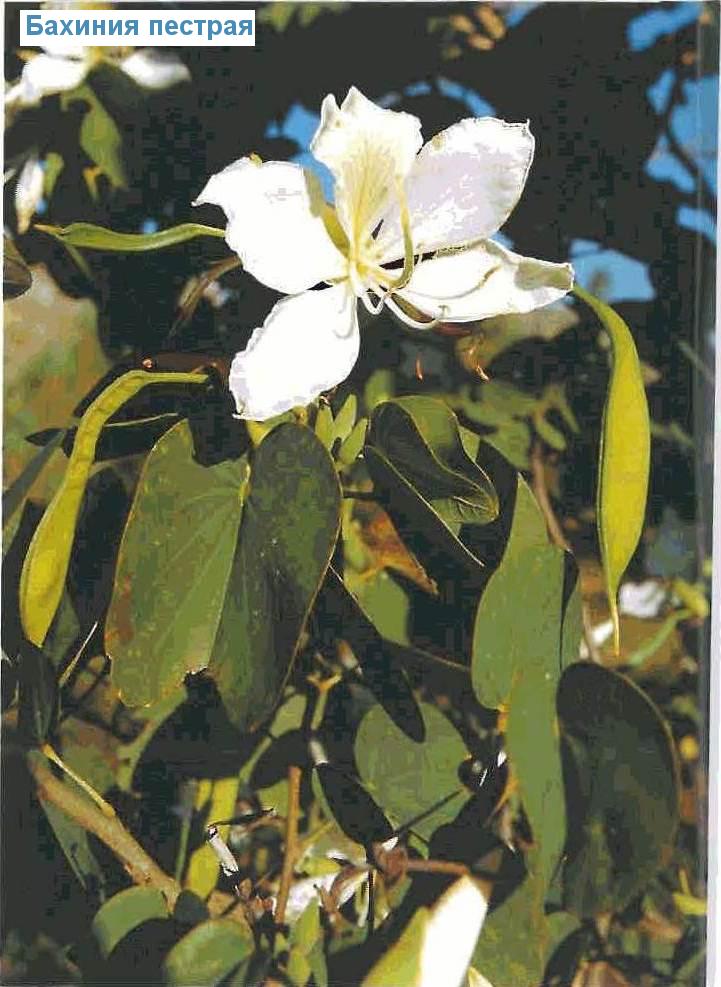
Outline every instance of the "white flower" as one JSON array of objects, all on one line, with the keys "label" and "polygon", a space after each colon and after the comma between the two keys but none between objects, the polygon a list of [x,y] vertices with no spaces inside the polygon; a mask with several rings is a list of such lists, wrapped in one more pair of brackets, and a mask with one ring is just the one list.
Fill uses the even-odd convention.
[{"label": "white flower", "polygon": [[439,321],[466,322],[503,314],[528,312],[562,298],[573,286],[573,271],[569,264],[555,264],[520,256],[488,239],[503,225],[521,195],[533,157],[535,142],[526,124],[510,124],[494,118],[465,119],[422,145],[420,122],[415,116],[379,108],[353,87],[340,108],[330,94],[322,103],[321,122],[310,146],[314,156],[331,170],[335,181],[335,209],[325,203],[317,178],[297,164],[243,158],[211,177],[195,204],[220,204],[227,216],[226,240],[249,272],[265,285],[291,296],[278,302],[232,364],[229,381],[240,416],[261,421],[308,402],[345,379],[355,364],[359,349],[357,300],[374,315],[385,306],[410,327],[429,328]]},{"label": "white flower", "polygon": [[74,89],[79,86],[94,67],[103,62],[114,65],[135,81],[140,86],[150,89],[163,89],[190,78],[189,70],[177,57],[159,53],[151,49],[143,49],[127,54],[127,48],[117,52],[112,48],[100,48],[82,45],[75,41],[58,41],[44,47],[43,52],[34,53],[26,61],[19,81],[6,90],[5,103],[8,109],[37,105],[46,96]]},{"label": "white flower", "polygon": [[15,204],[18,234],[24,234],[29,229],[32,219],[43,196],[44,180],[44,169],[36,154],[31,154],[27,159],[20,172],[15,189]]}]

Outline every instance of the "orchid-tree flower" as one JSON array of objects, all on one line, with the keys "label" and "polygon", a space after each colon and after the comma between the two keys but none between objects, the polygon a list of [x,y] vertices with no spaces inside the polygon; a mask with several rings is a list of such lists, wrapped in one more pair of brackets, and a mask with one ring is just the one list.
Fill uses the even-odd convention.
[{"label": "orchid-tree flower", "polygon": [[7,89],[5,97],[6,108],[10,109],[37,105],[44,97],[77,88],[92,70],[101,63],[112,64],[142,87],[155,90],[164,89],[191,78],[188,69],[177,57],[149,49],[130,51],[126,48],[84,46],[75,41],[48,42],[42,52],[29,53],[19,80]]},{"label": "orchid-tree flower", "polygon": [[265,285],[289,296],[278,302],[232,363],[229,382],[240,417],[261,421],[307,403],[348,377],[359,354],[358,303],[375,315],[385,306],[409,327],[426,329],[442,322],[469,322],[503,314],[525,313],[560,299],[572,289],[572,267],[520,256],[489,238],[504,224],[522,193],[534,154],[534,141],[527,124],[512,124],[490,117],[465,119],[441,132],[422,147],[420,120],[410,114],[379,108],[353,87],[339,108],[332,94],[323,101],[320,124],[310,145],[313,156],[332,171],[335,189],[335,208],[325,202],[316,176],[296,164],[244,157],[211,177],[195,204],[213,203],[222,207],[227,217],[226,240],[248,272]]}]

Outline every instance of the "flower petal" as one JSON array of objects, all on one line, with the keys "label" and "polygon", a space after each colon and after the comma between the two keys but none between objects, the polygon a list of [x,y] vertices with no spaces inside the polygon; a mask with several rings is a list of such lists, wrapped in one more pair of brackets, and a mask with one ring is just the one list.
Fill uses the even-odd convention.
[{"label": "flower petal", "polygon": [[6,98],[6,105],[18,104],[24,106],[36,105],[45,96],[76,88],[84,79],[88,70],[88,63],[70,58],[58,57],[40,53],[30,59],[24,66],[19,82],[8,91]]},{"label": "flower petal", "polygon": [[187,66],[178,58],[172,55],[168,56],[150,49],[143,49],[134,52],[119,62],[120,69],[142,87],[157,90],[165,89],[183,81],[189,81],[191,77]]},{"label": "flower petal", "polygon": [[408,173],[422,142],[419,119],[409,114],[383,109],[372,103],[353,86],[339,108],[333,95],[326,96],[321,107],[321,122],[311,142],[311,152],[332,171],[335,181],[335,202],[339,220],[351,244],[359,247],[371,235],[384,212],[398,193],[398,184]]},{"label": "flower petal", "polygon": [[526,313],[560,299],[572,289],[574,275],[572,265],[554,263],[528,258],[512,252],[488,239],[459,250],[420,262],[406,288],[399,292],[400,297],[428,316],[450,322],[469,322],[504,314]]},{"label": "flower petal", "polygon": [[[439,133],[422,148],[407,179],[406,191],[414,248],[417,253],[464,245],[490,236],[504,224],[521,196],[533,158],[535,142],[527,124],[510,124],[492,117],[465,119]],[[393,207],[384,219],[378,240],[384,262],[394,260],[404,254],[398,209]]]},{"label": "flower petal", "polygon": [[36,155],[31,155],[26,161],[19,175],[15,191],[15,205],[17,221],[17,228],[19,235],[27,232],[38,205],[42,199],[44,182],[44,170]]},{"label": "flower petal", "polygon": [[241,417],[261,421],[276,416],[296,406],[303,406],[347,377],[356,362],[360,341],[355,298],[345,283],[332,287],[303,293],[280,301],[272,309],[262,327],[255,329],[245,350],[236,355],[231,365],[229,384]]},{"label": "flower petal", "polygon": [[346,261],[329,236],[324,218],[329,208],[323,198],[321,187],[314,175],[295,164],[280,162],[257,163],[249,158],[242,158],[211,177],[194,205],[209,203],[221,206],[227,215],[226,242],[239,256],[246,270],[267,286],[288,294],[295,294],[323,281],[345,276]]}]

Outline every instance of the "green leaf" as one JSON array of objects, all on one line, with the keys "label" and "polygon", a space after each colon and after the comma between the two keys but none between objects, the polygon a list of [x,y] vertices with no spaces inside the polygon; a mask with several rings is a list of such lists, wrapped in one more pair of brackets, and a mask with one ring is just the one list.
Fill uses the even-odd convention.
[{"label": "green leaf", "polygon": [[37,453],[7,490],[3,492],[2,501],[3,528],[24,501],[35,481],[41,473],[57,449],[61,446],[66,433],[64,429],[59,429],[47,445]]},{"label": "green leaf", "polygon": [[64,168],[64,159],[59,153],[52,151],[45,156],[45,163],[43,185],[43,194],[45,199],[49,201],[51,197],[58,179]]},{"label": "green leaf", "polygon": [[392,984],[403,985],[403,987],[419,987],[421,980],[421,955],[430,917],[430,910],[424,907],[418,909],[396,943],[377,961],[362,983],[362,987],[388,987]]},{"label": "green leaf", "polygon": [[227,592],[208,671],[215,681],[232,722],[240,729],[253,730],[271,713],[278,701],[292,665],[307,617],[328,567],[340,528],[341,491],[333,463],[326,449],[310,429],[292,424],[282,424],[263,440],[255,454]]},{"label": "green leaf", "polygon": [[38,645],[42,645],[62,596],[77,522],[85,489],[95,457],[96,447],[101,430],[107,421],[128,400],[144,387],[154,383],[183,384],[206,383],[206,374],[171,373],[155,374],[138,370],[129,372],[114,381],[94,400],[83,416],[78,427],[73,451],[61,484],[44,514],[31,541],[22,571],[20,585],[20,609],[23,628],[28,639]]},{"label": "green leaf", "polygon": [[558,726],[555,705],[557,678],[540,665],[529,663],[528,667],[518,672],[511,691],[506,726],[506,747],[514,776],[517,780],[520,797],[531,827],[536,850],[528,864],[542,878],[540,907],[542,907],[544,890],[550,883],[562,854],[566,835],[566,818],[563,777]]},{"label": "green leaf", "polygon": [[65,245],[89,249],[125,252],[142,252],[163,249],[201,236],[224,237],[224,230],[195,223],[186,223],[150,234],[137,234],[116,232],[93,224],[78,222],[63,228],[37,224],[34,228],[53,236]]},{"label": "green leaf", "polygon": [[58,704],[58,688],[55,670],[49,657],[44,651],[28,642],[24,642],[19,658],[19,730],[27,742],[39,746],[45,741],[53,725],[56,716]]},{"label": "green leaf", "polygon": [[44,811],[61,848],[70,866],[85,891],[91,898],[101,892],[105,883],[104,876],[90,847],[87,831],[58,808],[40,796],[39,801]]},{"label": "green leaf", "polygon": [[595,664],[577,663],[564,670],[556,700],[564,743],[564,770],[569,836],[563,873],[564,907],[583,918],[622,909],[641,891],[672,853],[678,816],[678,774],[670,732],[652,702],[626,678]]},{"label": "green leaf", "polygon": [[291,929],[289,943],[288,975],[296,987],[305,987],[313,972],[311,958],[312,956],[316,965],[319,957],[323,956],[322,950],[316,948],[322,944],[322,931],[318,898],[313,898],[306,907]]},{"label": "green leaf", "polygon": [[203,669],[209,664],[225,596],[250,471],[246,457],[205,467],[194,461],[192,433],[187,422],[181,422],[161,437],[144,464],[119,552],[114,588],[105,629],[106,650],[112,661],[112,677],[127,706],[155,704],[178,687],[187,673]]},{"label": "green leaf", "polygon": [[140,925],[152,919],[164,919],[168,917],[168,910],[166,902],[161,892],[154,888],[146,887],[131,887],[113,896],[97,912],[93,920],[91,928],[102,955],[107,958],[119,942]]},{"label": "green leaf", "polygon": [[373,706],[362,718],[355,741],[355,756],[360,776],[386,813],[400,824],[405,824],[454,793],[459,792],[457,797],[438,807],[426,817],[414,824],[413,830],[427,840],[438,827],[454,820],[462,804],[464,792],[459,786],[458,769],[468,753],[462,738],[442,713],[429,704],[420,703],[420,707],[425,727],[425,742],[417,743],[400,730],[380,706]]},{"label": "green leaf", "polygon": [[61,94],[61,105],[64,110],[73,102],[82,101],[88,105],[88,109],[83,118],[80,129],[79,140],[82,149],[108,179],[114,188],[123,188],[127,186],[127,179],[122,158],[122,137],[115,122],[90,86],[85,85],[71,91]]},{"label": "green leaf", "polygon": [[239,966],[249,960],[254,950],[253,934],[246,922],[228,918],[221,918],[207,921],[195,927],[170,950],[163,963],[163,983],[172,987],[180,987],[186,985],[200,985],[211,987],[220,983]]},{"label": "green leaf", "polygon": [[385,456],[413,487],[425,498],[444,521],[450,525],[465,523],[486,525],[498,516],[498,498],[490,480],[484,471],[467,455],[460,437],[457,419],[445,403],[437,399],[422,397],[408,397],[389,401],[379,406],[373,413],[368,443]]},{"label": "green leaf", "polygon": [[579,659],[580,645],[583,634],[583,604],[580,577],[577,567],[570,556],[566,556],[566,575],[564,583],[564,595],[568,596],[564,609],[561,642],[561,670]]},{"label": "green leaf", "polygon": [[500,565],[489,581],[480,600],[475,620],[472,651],[472,685],[479,702],[488,707],[500,707],[508,701],[515,675],[530,664],[558,674],[563,570],[563,552],[548,544],[544,521],[534,497],[519,473],[511,531]]},{"label": "green leaf", "polygon": [[620,630],[617,596],[621,579],[636,548],[642,531],[645,514],[650,464],[650,419],[640,364],[633,338],[626,324],[610,307],[576,285],[574,291],[594,312],[605,328],[611,341],[612,365],[603,419],[599,461],[599,477],[596,508],[602,561],[614,630],[615,652],[620,652]]},{"label": "green leaf", "polygon": [[487,918],[475,948],[472,963],[494,987],[537,987],[542,981],[546,962],[555,945],[555,919],[544,914],[543,882],[540,876],[531,876],[512,892]]}]

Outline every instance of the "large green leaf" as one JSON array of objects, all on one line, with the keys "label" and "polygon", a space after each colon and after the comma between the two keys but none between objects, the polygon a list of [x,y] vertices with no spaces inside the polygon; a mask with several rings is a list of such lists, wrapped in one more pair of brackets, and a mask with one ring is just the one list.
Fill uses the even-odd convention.
[{"label": "large green leaf", "polygon": [[456,530],[460,524],[487,524],[498,516],[498,498],[489,477],[467,454],[460,437],[457,419],[445,402],[432,398],[416,396],[394,399],[379,406],[373,413],[368,443],[386,458],[423,497],[446,523]]},{"label": "large green leaf", "polygon": [[282,424],[263,440],[255,455],[227,592],[208,671],[215,680],[229,716],[240,729],[251,730],[257,727],[275,707],[291,668],[307,616],[328,568],[340,527],[341,492],[333,463],[326,449],[310,429],[293,424]]},{"label": "large green leaf", "polygon": [[43,516],[31,542],[22,572],[20,586],[20,609],[23,628],[28,639],[38,645],[42,645],[62,597],[78,516],[94,459],[99,436],[106,422],[128,400],[144,387],[154,383],[183,384],[206,383],[206,374],[178,373],[159,374],[138,370],[129,372],[113,381],[92,403],[83,416],[78,427],[72,454],[60,486]]},{"label": "large green leaf", "polygon": [[640,364],[633,338],[626,324],[614,310],[576,285],[574,291],[595,313],[608,333],[611,343],[612,363],[608,391],[604,410],[599,458],[599,478],[596,509],[602,560],[614,631],[616,653],[620,648],[620,630],[617,600],[619,584],[635,550],[642,531],[645,514],[650,463],[650,419]]},{"label": "large green leaf", "polygon": [[578,662],[564,671],[559,687],[557,703],[564,742],[564,770],[568,811],[568,841],[563,875],[564,907],[584,918],[623,908],[647,884],[671,853],[678,816],[678,778],[672,742],[668,728],[649,699],[625,677],[594,664]]},{"label": "large green leaf", "polygon": [[534,497],[523,479],[518,474],[515,504],[511,530],[500,565],[492,576],[481,597],[475,620],[472,654],[472,684],[479,701],[488,707],[499,707],[507,702],[516,674],[532,665],[558,675],[560,658],[561,612],[563,577],[563,552],[548,544],[544,521]]},{"label": "large green leaf", "polygon": [[140,925],[153,919],[163,919],[169,917],[167,904],[159,889],[148,887],[131,887],[113,896],[97,912],[92,923],[92,932],[103,956],[107,957],[119,942]]},{"label": "large green leaf", "polygon": [[542,876],[543,892],[550,882],[561,857],[566,835],[566,818],[559,736],[555,705],[557,679],[541,665],[531,664],[518,673],[511,690],[506,727],[506,745],[510,763],[517,782],[520,796],[530,824],[536,849],[531,866]]},{"label": "large green leaf", "polygon": [[542,893],[544,884],[539,877],[529,877],[504,900],[487,918],[475,948],[472,964],[494,987],[537,987],[543,980],[543,973],[547,962],[561,937],[565,937],[578,922],[561,912],[546,916],[544,912]]},{"label": "large green leaf", "polygon": [[231,568],[250,469],[246,458],[203,467],[193,459],[193,439],[187,422],[180,422],[160,439],[146,460],[120,547],[113,594],[106,623],[106,651],[112,659],[112,678],[128,706],[154,704],[177,688],[187,673],[205,668],[210,660]]},{"label": "large green leaf", "polygon": [[200,985],[210,987],[220,983],[236,968],[250,959],[254,950],[254,941],[252,931],[244,921],[227,918],[220,918],[206,921],[195,927],[170,950],[163,963],[163,983],[173,987],[183,987],[187,985]]},{"label": "large green leaf", "polygon": [[359,726],[355,742],[355,757],[360,775],[385,812],[400,824],[406,824],[456,792],[459,796],[450,800],[413,825],[413,830],[427,840],[439,826],[452,821],[457,815],[465,793],[459,785],[458,768],[469,754],[462,738],[446,717],[430,704],[419,704],[425,727],[425,742],[416,743],[397,727],[380,706],[373,706],[365,715]]},{"label": "large green leaf", "polygon": [[117,232],[93,224],[78,222],[65,227],[56,227],[37,224],[35,228],[54,237],[64,244],[75,247],[100,250],[126,252],[143,252],[164,249],[200,236],[224,237],[225,230],[196,223],[186,223],[150,234],[137,234]]}]

